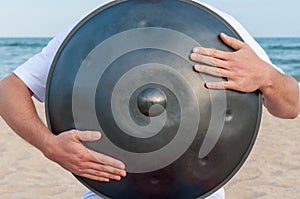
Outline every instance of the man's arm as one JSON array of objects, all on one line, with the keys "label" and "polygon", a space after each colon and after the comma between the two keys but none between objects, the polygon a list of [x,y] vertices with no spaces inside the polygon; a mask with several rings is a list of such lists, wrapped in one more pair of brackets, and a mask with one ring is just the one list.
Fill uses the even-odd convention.
[{"label": "man's arm", "polygon": [[77,175],[100,181],[108,182],[110,179],[119,180],[126,175],[125,169],[125,165],[121,162],[112,158],[85,148],[81,141],[95,141],[100,139],[101,135],[99,132],[70,130],[62,133],[57,136],[53,135],[38,116],[32,100],[32,93],[23,82],[16,75],[12,74],[0,81],[0,114],[10,127],[21,137],[37,148],[49,159],[56,162],[66,169]]},{"label": "man's arm", "polygon": [[243,92],[251,92],[259,90],[263,93],[264,104],[268,111],[275,116],[283,118],[296,118],[300,111],[299,87],[295,79],[287,75],[281,73],[275,68],[258,57],[248,44],[245,43],[221,33],[220,36],[224,43],[236,50],[235,52],[226,52],[214,49],[198,47],[194,49],[191,55],[191,59],[200,63],[195,65],[195,71],[221,77],[226,77],[228,81],[218,82],[207,82],[206,87],[210,89],[231,89]]}]

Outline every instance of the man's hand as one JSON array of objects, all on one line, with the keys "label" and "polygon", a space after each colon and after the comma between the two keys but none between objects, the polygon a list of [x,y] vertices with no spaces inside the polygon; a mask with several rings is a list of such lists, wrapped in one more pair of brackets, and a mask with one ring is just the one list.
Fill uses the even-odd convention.
[{"label": "man's hand", "polygon": [[214,89],[230,89],[237,90],[243,92],[252,92],[260,88],[260,90],[269,85],[269,81],[271,73],[274,72],[274,68],[259,58],[249,45],[243,42],[231,37],[221,33],[220,36],[224,43],[236,50],[235,52],[226,52],[214,49],[198,47],[194,48],[191,57],[191,59],[200,63],[195,65],[195,70],[199,72],[220,77],[224,77],[227,78],[227,81],[219,82],[210,82],[206,83],[207,88]]},{"label": "man's hand", "polygon": [[70,130],[70,131],[64,132],[56,136],[52,134],[38,116],[31,98],[33,94],[25,84],[16,75],[12,74],[0,81],[0,114],[10,127],[19,135],[28,142],[43,152],[46,157],[56,162],[64,168],[72,172],[77,175],[95,180],[107,182],[111,179],[118,180],[126,176],[125,165],[119,161],[107,156],[88,149],[82,144],[82,141],[95,141],[101,139],[101,134],[98,132]]},{"label": "man's hand", "polygon": [[248,44],[221,33],[220,36],[224,43],[236,50],[235,52],[227,52],[209,48],[198,47],[194,48],[190,59],[200,63],[195,65],[195,70],[199,72],[219,77],[225,77],[228,81],[216,82],[207,82],[206,87],[210,89],[230,89],[243,92],[251,92],[259,90],[263,93],[263,102],[268,111],[275,116],[282,118],[289,118],[291,119],[297,117],[300,112],[300,100],[299,87],[297,81],[289,75],[282,74],[271,65],[261,59]]},{"label": "man's hand", "polygon": [[120,161],[113,158],[94,151],[88,149],[83,145],[81,141],[95,141],[100,139],[102,135],[98,132],[88,131],[82,131],[72,130],[70,131],[64,132],[56,136],[51,136],[51,138],[47,139],[47,143],[42,151],[43,151],[46,157],[56,162],[64,168],[69,171],[77,175],[91,179],[99,181],[108,182],[112,179],[113,180],[121,180],[121,177],[126,177],[125,165]]}]

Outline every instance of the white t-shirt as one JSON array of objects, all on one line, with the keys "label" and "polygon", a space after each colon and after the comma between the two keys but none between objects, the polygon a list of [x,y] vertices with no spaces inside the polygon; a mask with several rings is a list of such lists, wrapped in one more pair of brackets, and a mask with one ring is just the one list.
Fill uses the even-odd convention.
[{"label": "white t-shirt", "polygon": [[[73,24],[60,33],[55,36],[42,51],[31,58],[26,62],[17,68],[14,72],[31,90],[34,94],[34,95],[38,100],[43,102],[45,99],[46,83],[50,67],[53,60],[57,51],[62,43],[66,37],[76,24]],[[197,2],[202,4],[218,14],[226,20],[239,34],[246,43],[249,44],[260,58],[269,63],[272,64],[268,56],[262,48],[254,39],[245,29],[240,23],[231,16],[207,4],[202,3],[198,1]],[[220,199],[225,198],[224,190],[223,188],[208,197],[210,199]]]}]

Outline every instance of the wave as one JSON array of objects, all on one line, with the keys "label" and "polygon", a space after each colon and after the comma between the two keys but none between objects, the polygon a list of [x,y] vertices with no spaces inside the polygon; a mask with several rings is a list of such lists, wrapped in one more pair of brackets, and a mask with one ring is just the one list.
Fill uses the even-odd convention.
[{"label": "wave", "polygon": [[15,42],[11,43],[0,43],[0,47],[43,47],[47,44],[43,43],[30,43],[18,42]]},{"label": "wave", "polygon": [[48,42],[49,42],[51,38],[0,38],[0,47],[29,47],[33,48],[38,47],[42,47],[46,46]]},{"label": "wave", "polygon": [[300,66],[300,59],[283,59],[271,58],[272,62],[275,64],[279,64],[292,65],[296,65]]},{"label": "wave", "polygon": [[263,47],[268,50],[300,50],[300,45],[294,46],[290,45],[292,46],[286,45],[267,45]]}]

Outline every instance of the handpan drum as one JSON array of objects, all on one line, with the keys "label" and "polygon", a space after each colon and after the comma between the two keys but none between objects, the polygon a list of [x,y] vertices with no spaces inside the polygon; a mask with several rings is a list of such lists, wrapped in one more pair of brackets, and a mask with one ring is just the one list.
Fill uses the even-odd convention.
[{"label": "handpan drum", "polygon": [[126,165],[127,175],[123,180],[104,183],[75,175],[79,181],[96,193],[106,198],[121,199],[127,198],[148,199],[187,199],[207,197],[228,182],[243,164],[253,146],[257,134],[261,116],[261,96],[259,92],[243,93],[230,90],[210,90],[205,88],[205,82],[214,81],[226,81],[225,79],[197,73],[193,70],[194,63],[189,57],[192,49],[198,45],[228,51],[233,51],[219,39],[218,34],[222,32],[241,40],[237,32],[222,18],[204,6],[192,1],[182,0],[131,0],[129,1],[114,1],[96,10],[81,21],[69,34],[58,51],[52,64],[48,78],[46,98],[46,111],[49,128],[56,134],[72,129],[101,131],[103,136],[99,141],[83,143],[88,148],[123,161]]}]

